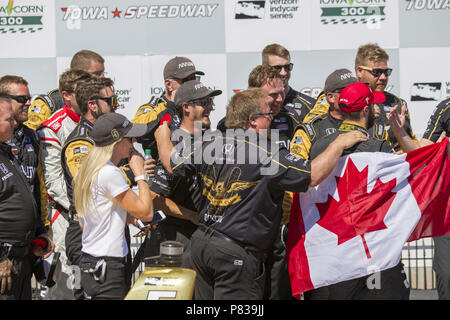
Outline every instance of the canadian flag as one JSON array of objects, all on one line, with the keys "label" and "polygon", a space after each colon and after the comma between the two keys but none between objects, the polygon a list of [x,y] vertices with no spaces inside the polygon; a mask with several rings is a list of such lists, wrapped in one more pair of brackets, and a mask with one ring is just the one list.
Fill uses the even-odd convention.
[{"label": "canadian flag", "polygon": [[329,177],[316,187],[311,187],[306,193],[294,193],[289,228],[287,245],[288,265],[293,295],[298,298],[300,294],[312,289],[364,276],[393,267],[399,263],[403,246],[406,242],[425,237],[437,236],[450,233],[450,161],[446,151],[448,138],[443,141],[402,155],[382,153],[357,153],[342,157]]}]

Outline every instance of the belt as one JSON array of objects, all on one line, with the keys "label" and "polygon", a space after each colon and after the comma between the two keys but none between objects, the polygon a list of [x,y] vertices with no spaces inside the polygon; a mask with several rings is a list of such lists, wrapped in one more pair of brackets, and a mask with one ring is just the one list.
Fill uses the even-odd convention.
[{"label": "belt", "polygon": [[15,245],[7,243],[0,243],[0,246],[6,249],[7,253],[6,256],[9,257],[14,257],[19,258],[24,257],[28,255],[30,251],[30,246],[28,245]]},{"label": "belt", "polygon": [[210,227],[205,226],[203,225],[199,225],[198,229],[202,231],[206,234],[210,234],[216,237],[224,240],[238,245],[248,250],[259,253],[266,253],[269,251],[268,250],[260,248],[245,244],[239,241],[235,240],[220,232]]},{"label": "belt", "polygon": [[114,261],[121,262],[125,262],[126,256],[124,257],[112,257],[106,256],[96,257],[91,255],[84,252],[82,252],[82,257],[86,258],[95,262],[96,261],[103,259],[106,262]]}]

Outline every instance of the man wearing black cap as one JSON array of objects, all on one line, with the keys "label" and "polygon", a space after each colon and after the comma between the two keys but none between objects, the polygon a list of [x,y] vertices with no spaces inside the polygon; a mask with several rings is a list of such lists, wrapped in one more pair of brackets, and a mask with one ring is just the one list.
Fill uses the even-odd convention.
[{"label": "man wearing black cap", "polygon": [[197,76],[204,75],[204,72],[196,70],[195,66],[191,60],[185,57],[175,57],[167,62],[163,71],[165,90],[164,94],[159,97],[153,96],[148,103],[141,106],[137,111],[135,116],[132,121],[134,123],[143,123],[148,125],[148,131],[144,136],[138,139],[138,142],[142,143],[143,149],[151,149],[151,154],[154,159],[158,159],[157,149],[154,140],[154,132],[158,126],[160,121],[166,114],[170,114],[170,120],[169,127],[173,130],[179,127],[181,122],[179,114],[173,101],[177,90],[184,82],[191,80],[195,80]]},{"label": "man wearing black cap", "polygon": [[[346,69],[338,69],[329,75],[325,82],[323,97],[320,99],[312,111],[306,116],[309,117],[312,113],[319,108],[324,109],[324,113],[317,114],[308,120],[303,123],[298,124],[293,131],[294,133],[289,145],[289,149],[291,153],[304,159],[309,159],[309,152],[312,144],[320,138],[330,134],[336,131],[342,121],[342,116],[338,104],[339,92],[346,86],[357,81],[350,71]],[[279,277],[278,281],[273,280],[272,283],[278,286],[271,291],[278,290],[280,296],[286,297],[290,297],[290,285],[287,268],[286,259],[279,259],[279,262],[274,262],[282,265],[278,268],[282,270]],[[284,242],[286,240],[291,210],[292,196],[292,192],[286,192],[283,202],[283,226],[281,236]],[[283,246],[283,253],[279,255],[284,258],[285,254],[285,246]],[[279,284],[285,282],[284,286]]]},{"label": "man wearing black cap", "polygon": [[[381,271],[378,275],[379,279],[379,286],[374,286],[371,282],[376,275],[371,275],[338,283],[306,292],[305,299],[317,300],[328,299],[348,300],[357,299],[372,300],[376,299],[397,300],[405,300],[409,299],[410,290],[401,261],[396,267]],[[363,133],[364,135],[369,136],[368,130],[373,124],[375,120],[373,108],[373,104],[384,100],[384,95],[380,92],[372,92],[366,84],[360,82],[356,82],[349,85],[341,91],[338,101],[343,118],[343,122],[339,127],[336,132],[320,139],[311,147],[310,154],[310,159],[312,160],[319,156],[335,139],[341,135],[351,131],[358,131]],[[358,152],[378,152],[395,153],[388,141],[371,137],[367,140],[356,144],[351,148],[344,150],[343,155]]]},{"label": "man wearing black cap", "polygon": [[[167,213],[167,218],[158,225],[160,241],[175,240],[184,244],[183,267],[191,267],[190,260],[190,241],[192,234],[197,229],[197,210],[201,196],[201,191],[198,184],[197,176],[183,177],[178,177],[171,175],[166,171],[160,162],[156,169],[157,175],[151,181],[149,185],[152,193],[152,197],[155,205],[155,209],[160,209]],[[213,108],[213,98],[223,92],[219,90],[211,91],[199,81],[195,80],[190,80],[182,84],[176,92],[174,102],[182,117],[180,128],[173,137],[172,143],[182,150],[190,149],[194,141],[194,129],[206,130],[210,128],[210,122],[209,115]],[[173,209],[164,207],[164,198],[169,198],[180,207]],[[155,232],[152,232],[151,238],[147,245],[146,256],[151,255],[152,249],[148,245],[155,245]],[[175,136],[183,139],[178,140]]]},{"label": "man wearing black cap", "polygon": [[318,97],[321,97],[314,109],[319,106],[324,110],[324,113],[317,114],[298,126],[297,127],[290,145],[290,151],[298,156],[308,159],[311,146],[316,140],[335,132],[341,123],[342,121],[342,115],[339,106],[338,101],[340,93],[346,86],[357,81],[350,70],[346,69],[338,69],[331,73],[326,79],[324,87],[324,92]]}]

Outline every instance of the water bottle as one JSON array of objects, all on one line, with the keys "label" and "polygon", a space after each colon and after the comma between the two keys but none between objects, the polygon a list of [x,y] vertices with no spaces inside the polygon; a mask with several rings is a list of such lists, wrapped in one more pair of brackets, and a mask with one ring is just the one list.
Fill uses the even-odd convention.
[{"label": "water bottle", "polygon": [[151,149],[145,149],[144,152],[144,160],[147,160],[152,159],[151,153]]}]

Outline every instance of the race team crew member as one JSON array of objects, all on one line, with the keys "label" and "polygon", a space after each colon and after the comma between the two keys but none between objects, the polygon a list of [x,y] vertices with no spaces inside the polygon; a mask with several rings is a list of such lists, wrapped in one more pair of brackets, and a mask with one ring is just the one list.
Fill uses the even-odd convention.
[{"label": "race team crew member", "polygon": [[327,77],[324,87],[324,98],[318,101],[316,106],[326,106],[326,113],[315,115],[307,120],[305,119],[303,124],[300,124],[297,128],[290,144],[290,151],[297,156],[307,159],[309,159],[309,152],[312,144],[319,139],[320,139],[335,132],[342,122],[342,115],[340,110],[338,101],[340,92],[348,85],[357,81],[350,71],[346,69],[337,69]]},{"label": "race team crew member", "polygon": [[24,123],[28,118],[28,111],[31,99],[27,81],[21,77],[12,75],[7,75],[0,78],[0,95],[9,98],[12,106],[14,118],[17,124],[14,128],[14,134],[13,139],[5,142],[11,146],[11,149],[22,169],[23,173],[27,179],[35,198],[44,225],[48,228],[51,224],[48,220],[47,203],[47,198],[41,163],[39,155],[40,150],[39,139],[35,131],[25,126]]},{"label": "race team crew member", "polygon": [[[370,275],[355,279],[349,280],[309,291],[305,293],[305,299],[317,300],[328,299],[334,300],[353,299],[385,299],[394,300],[398,299],[405,300],[409,299],[409,285],[407,285],[406,275],[403,269],[403,265],[400,261],[397,266],[380,272],[380,284],[379,288],[367,288],[367,280]],[[383,94],[379,92],[372,92],[366,84],[360,82],[356,82],[347,86],[340,94],[339,101],[339,105],[345,119],[336,132],[317,141],[312,147],[310,151],[310,158],[314,159],[334,141],[339,137],[348,132],[362,132],[365,136],[369,136],[368,130],[375,120],[373,104],[383,99]],[[343,155],[358,152],[377,152],[396,153],[387,141],[371,137],[367,140],[356,144],[352,147],[344,150]]]},{"label": "race team crew member", "polygon": [[[190,242],[193,232],[197,229],[199,204],[202,197],[197,175],[183,177],[173,176],[166,171],[161,162],[157,166],[157,173],[149,185],[152,192],[152,197],[160,196],[171,199],[175,204],[192,212],[191,216],[181,215],[171,215],[171,211],[166,211],[167,215],[167,219],[158,224],[158,228],[161,234],[161,241],[172,240],[181,242],[184,246],[182,266],[186,268],[191,268],[190,257]],[[213,97],[222,94],[221,90],[210,90],[200,82],[196,80],[192,80],[183,83],[176,92],[174,101],[182,116],[181,124],[177,133],[184,135],[177,140],[171,142],[175,145],[180,144],[190,144],[190,146],[177,146],[180,150],[189,148],[193,148],[195,130],[208,130],[210,127],[209,113],[213,110]],[[198,128],[195,127],[196,123],[201,123],[202,127]],[[154,202],[155,209],[157,207],[156,200]],[[149,244],[154,244],[154,241],[150,241]],[[171,137],[175,140],[175,135]]]},{"label": "race team crew member", "polygon": [[[218,162],[194,164],[191,154],[184,158],[176,152],[172,158],[172,147],[169,128],[164,123],[155,133],[162,162],[169,172],[182,176],[197,174],[201,176],[202,197],[199,212],[200,225],[191,238],[191,258],[194,269],[197,273],[195,288],[195,299],[262,299],[264,292],[265,274],[263,265],[265,254],[272,246],[279,229],[281,217],[281,211],[279,207],[285,190],[303,191],[321,181],[330,173],[337,161],[341,152],[358,141],[368,139],[356,131],[344,136],[312,163],[289,154],[286,149],[277,145],[271,146],[270,141],[260,148],[258,142],[267,142],[267,137],[263,134],[270,128],[272,113],[267,103],[267,96],[259,87],[237,93],[233,96],[227,108],[226,127],[248,130],[246,135],[225,136],[217,132],[209,139],[204,140],[201,150],[215,150],[220,153],[213,156]],[[249,161],[249,157],[259,152],[261,156],[256,163]],[[245,162],[237,161],[245,155]]]},{"label": "race team crew member", "polygon": [[431,116],[424,134],[420,142],[420,146],[437,142],[443,133],[445,132],[446,136],[450,138],[450,98],[448,98],[439,103],[433,112]]},{"label": "race team crew member", "polygon": [[[289,82],[294,65],[291,61],[290,52],[284,47],[275,43],[266,46],[262,52],[262,64],[274,67],[279,73],[283,82],[285,97],[282,110],[279,111],[282,113],[286,113],[290,114],[295,111],[295,118],[302,122],[304,118],[310,111],[313,107],[316,100],[311,97],[299,92],[290,87]],[[286,135],[292,137],[293,131]],[[285,147],[289,149],[289,145]]]},{"label": "race team crew member", "polygon": [[62,74],[59,81],[59,89],[63,96],[65,103],[64,107],[42,123],[37,132],[40,138],[41,144],[41,159],[43,167],[44,177],[48,195],[51,225],[53,232],[53,240],[55,244],[55,251],[60,252],[60,259],[62,266],[62,271],[60,279],[48,292],[47,299],[73,299],[73,294],[71,289],[67,287],[67,280],[72,274],[72,270],[67,261],[65,246],[65,237],[68,225],[68,212],[70,205],[65,184],[61,162],[61,152],[65,142],[80,120],[80,112],[75,97],[75,91],[78,84],[91,78],[90,73],[75,69],[70,69]]},{"label": "race team crew member", "polygon": [[[346,86],[357,81],[356,79],[348,69],[337,69],[328,76],[325,82],[324,89],[324,93],[319,96],[324,98],[321,98],[317,102],[312,111],[305,117],[304,122],[296,127],[295,133],[290,144],[290,152],[296,156],[306,159],[310,159],[310,150],[312,145],[317,141],[333,133],[338,129],[342,122],[342,114],[340,110],[338,101],[340,93]],[[288,226],[290,217],[292,198],[292,192],[287,192],[283,201],[283,221]],[[323,110],[325,113],[318,112],[318,110]]]},{"label": "race team crew member", "polygon": [[37,256],[43,256],[53,251],[53,244],[45,234],[46,230],[38,213],[38,208],[27,180],[9,145],[5,143],[13,137],[13,130],[16,123],[14,119],[11,104],[8,98],[0,97],[0,199],[0,300],[31,300],[31,281],[32,273],[31,258],[32,241],[43,241],[41,248],[32,253]]},{"label": "race team crew member", "polygon": [[372,91],[384,92],[385,98],[378,103],[380,114],[376,119],[374,127],[369,130],[370,134],[376,138],[381,139],[386,139],[385,132],[387,130],[387,139],[394,149],[399,150],[399,146],[393,132],[388,127],[388,115],[397,104],[400,108],[404,104],[406,108],[406,122],[404,127],[409,136],[414,140],[417,140],[412,130],[411,123],[406,101],[396,96],[389,92],[385,91],[390,76],[393,69],[388,67],[387,63],[389,59],[388,53],[376,44],[367,44],[359,47],[355,60],[355,74],[359,82],[367,83]]},{"label": "race team crew member", "polygon": [[[302,119],[300,111],[292,106],[285,105],[285,95],[287,83],[289,76],[278,69],[267,64],[263,64],[254,68],[250,73],[248,81],[249,88],[254,87],[261,88],[268,96],[268,104],[273,113],[273,117],[270,129],[273,130],[271,136],[272,141],[289,150],[289,144],[296,126],[301,123]],[[265,298],[272,300],[289,300],[292,296],[289,275],[286,260],[286,250],[285,245],[282,240],[282,235],[287,234],[287,229],[284,222],[280,226],[279,233],[266,260],[266,269],[268,273]],[[276,57],[275,62],[284,58]],[[276,131],[277,135],[272,134]]]},{"label": "race team crew member", "polygon": [[[51,90],[47,95],[40,95],[34,99],[28,111],[29,115],[29,119],[25,123],[25,125],[34,130],[35,130],[46,120],[53,114],[63,108],[64,104],[64,100],[62,95],[58,88]],[[87,72],[94,77],[104,77],[104,59],[98,54],[89,50],[81,50],[74,55],[71,61],[70,69],[78,69]]]},{"label": "race team crew member", "polygon": [[170,118],[169,126],[172,131],[178,128],[181,123],[180,115],[174,103],[174,97],[177,90],[184,82],[191,80],[195,80],[197,75],[204,75],[204,72],[196,70],[194,63],[189,59],[185,57],[175,57],[167,62],[163,71],[165,91],[160,97],[153,96],[148,103],[140,106],[131,122],[138,123],[147,124],[148,128],[147,132],[144,136],[137,139],[138,142],[142,144],[143,149],[151,149],[151,154],[153,159],[158,159],[158,154],[156,144],[154,140],[154,133],[163,117],[168,114]]}]

